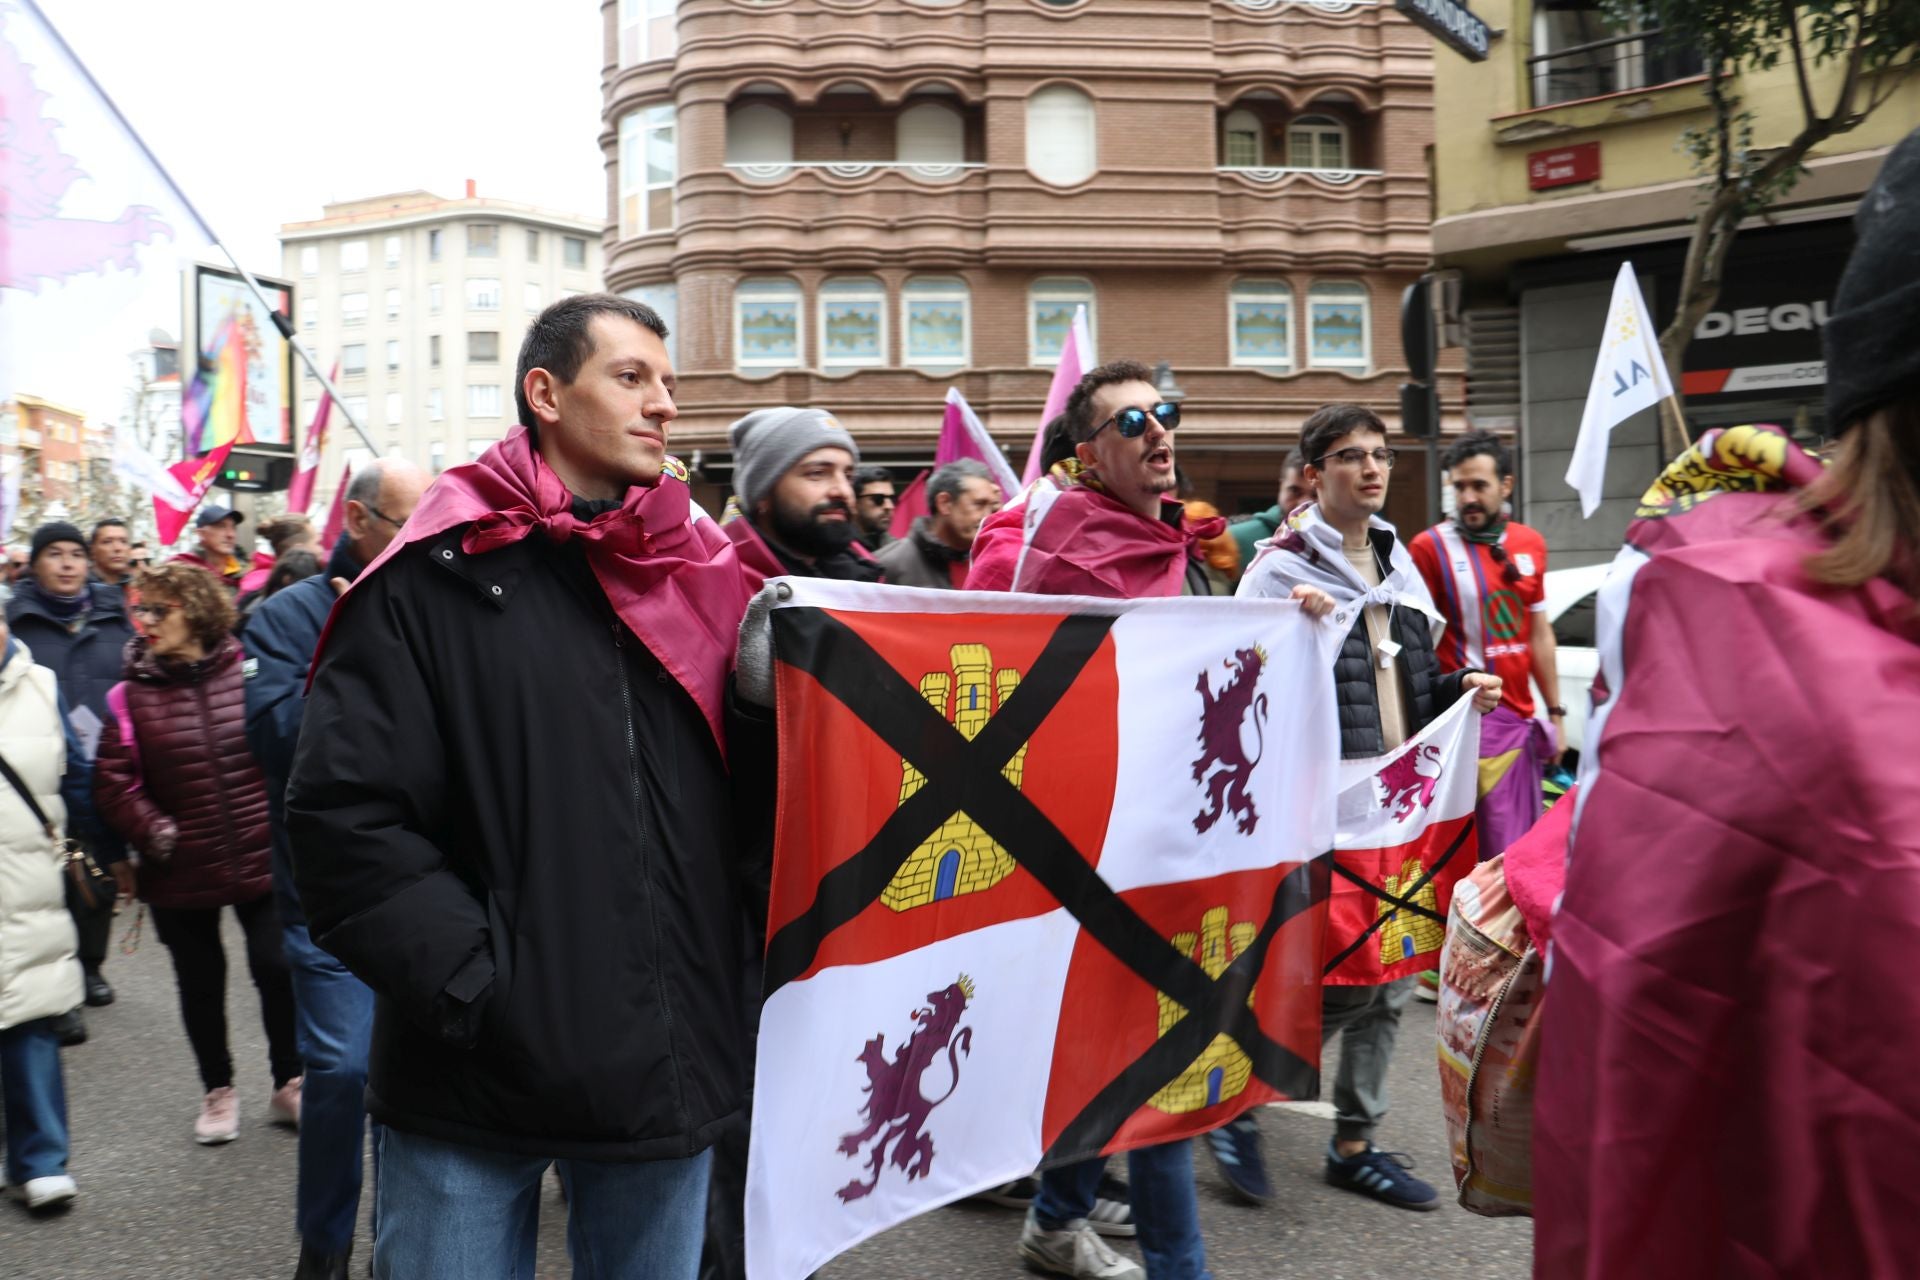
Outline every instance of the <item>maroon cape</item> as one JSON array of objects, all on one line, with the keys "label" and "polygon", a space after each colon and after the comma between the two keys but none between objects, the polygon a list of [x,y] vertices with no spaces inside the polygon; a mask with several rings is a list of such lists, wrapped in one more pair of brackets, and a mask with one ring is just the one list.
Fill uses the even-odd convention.
[{"label": "maroon cape", "polygon": [[1027,506],[1037,495],[994,514],[983,523],[973,545],[968,591],[1011,591],[1018,566],[1018,590],[1030,593],[1128,599],[1180,595],[1196,542],[1219,536],[1225,529],[1224,519],[1189,520],[1177,500],[1163,499],[1166,520],[1147,520],[1104,492],[1082,483],[1068,483],[1055,496],[1021,562]]},{"label": "maroon cape", "polygon": [[[1536,1277],[1884,1277],[1920,1274],[1920,977],[1912,961],[1920,934],[1920,648],[1913,601],[1884,580],[1847,592],[1812,585],[1802,565],[1823,539],[1809,521],[1786,517],[1789,496],[1818,466],[1771,428],[1710,431],[1647,495],[1600,608],[1605,705],[1596,706],[1596,755],[1584,770],[1564,897],[1554,924],[1535,1121]],[[1612,603],[1629,590],[1621,625]]]},{"label": "maroon cape", "polygon": [[[364,582],[402,547],[469,524],[461,545],[470,554],[481,554],[519,540],[538,528],[552,542],[581,538],[589,564],[616,613],[692,697],[724,747],[724,696],[746,603],[758,584],[743,572],[735,547],[715,523],[694,509],[682,465],[672,458],[655,486],[631,488],[621,506],[584,523],[571,513],[572,495],[534,448],[525,427],[517,427],[474,463],[446,470],[429,489],[395,540],[355,582]],[[329,631],[352,595],[349,591],[328,621]]]}]

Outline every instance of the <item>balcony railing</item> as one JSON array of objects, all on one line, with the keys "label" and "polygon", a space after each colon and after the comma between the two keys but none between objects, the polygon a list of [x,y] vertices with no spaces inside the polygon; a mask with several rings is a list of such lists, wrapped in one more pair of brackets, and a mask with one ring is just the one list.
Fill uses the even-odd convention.
[{"label": "balcony railing", "polygon": [[985,164],[977,162],[938,163],[874,161],[870,162],[790,162],[728,163],[724,167],[755,181],[777,180],[798,171],[818,171],[835,178],[850,180],[864,178],[878,172],[903,172],[915,177],[931,180],[947,180],[962,176],[966,171],[983,169]]},{"label": "balcony railing", "polygon": [[1653,87],[1705,73],[1704,55],[1696,48],[1670,45],[1661,29],[1649,29],[1569,46],[1525,59],[1532,78],[1535,108]]},{"label": "balcony railing", "polygon": [[1270,11],[1292,2],[1330,14],[1343,14],[1357,8],[1378,5],[1382,0],[1235,0],[1238,6],[1249,11],[1260,12]]},{"label": "balcony railing", "polygon": [[1251,181],[1263,184],[1275,184],[1295,175],[1304,175],[1333,186],[1346,186],[1362,178],[1382,176],[1383,171],[1367,169],[1335,169],[1289,166],[1283,167],[1226,165],[1217,167],[1217,172],[1236,175]]}]

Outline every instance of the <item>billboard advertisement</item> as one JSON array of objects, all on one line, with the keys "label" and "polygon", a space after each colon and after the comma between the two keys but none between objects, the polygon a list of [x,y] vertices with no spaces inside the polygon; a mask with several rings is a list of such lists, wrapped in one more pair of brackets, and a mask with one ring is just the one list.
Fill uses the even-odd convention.
[{"label": "billboard advertisement", "polygon": [[[293,455],[297,444],[293,423],[297,389],[293,350],[274,323],[270,310],[262,306],[237,273],[205,264],[194,264],[187,271],[186,339],[181,349],[198,353],[197,366],[203,377],[236,384],[218,388],[224,394],[237,397],[241,418],[235,447],[249,453]],[[293,287],[290,282],[255,276],[274,309],[293,315]],[[183,359],[183,383],[194,379],[194,365]]]}]

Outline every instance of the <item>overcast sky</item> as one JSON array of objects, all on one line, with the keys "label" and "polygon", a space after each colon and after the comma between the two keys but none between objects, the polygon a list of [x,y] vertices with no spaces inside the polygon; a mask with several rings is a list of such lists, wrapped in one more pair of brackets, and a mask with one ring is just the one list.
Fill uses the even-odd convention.
[{"label": "overcast sky", "polygon": [[[598,145],[602,40],[598,0],[471,0],[459,6],[395,0],[38,0],[42,11],[72,46],[219,235],[257,272],[277,273],[279,224],[317,218],[324,203],[417,188],[457,197],[472,178],[481,193],[599,219],[605,215],[604,161]],[[80,276],[32,295],[0,291],[0,398],[11,390],[33,392],[111,418],[127,378],[128,323],[107,323],[109,285],[127,291],[123,274],[115,281]],[[127,202],[160,203],[116,184],[121,170],[71,99],[57,99],[45,112],[65,125],[59,145],[89,173],[61,202],[60,215],[113,218]],[[179,305],[143,308],[169,312],[131,331],[142,335],[152,322],[179,333]],[[148,257],[143,275],[159,280],[173,264]],[[55,76],[49,66],[38,73],[50,90]]]}]

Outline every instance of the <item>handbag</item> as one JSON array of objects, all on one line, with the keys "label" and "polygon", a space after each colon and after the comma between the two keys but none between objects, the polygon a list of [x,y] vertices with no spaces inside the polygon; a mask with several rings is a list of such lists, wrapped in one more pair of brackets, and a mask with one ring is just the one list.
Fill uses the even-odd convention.
[{"label": "handbag", "polygon": [[60,854],[72,887],[87,909],[96,909],[102,901],[111,901],[117,892],[117,883],[77,841],[62,836],[57,827],[49,818],[30,789],[4,757],[0,757],[0,772],[24,801]]}]

